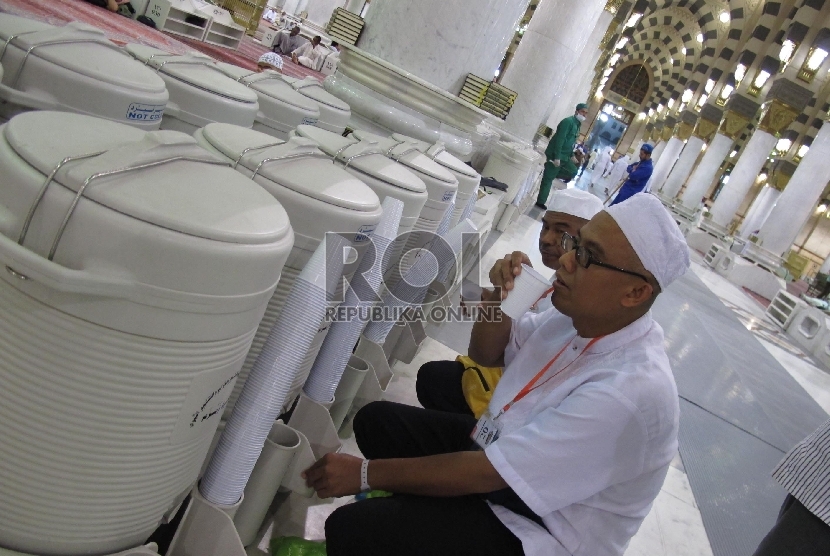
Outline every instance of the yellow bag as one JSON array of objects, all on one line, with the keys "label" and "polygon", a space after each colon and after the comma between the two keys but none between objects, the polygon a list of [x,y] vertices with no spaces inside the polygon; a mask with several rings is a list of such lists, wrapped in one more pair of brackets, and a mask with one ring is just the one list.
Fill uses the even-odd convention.
[{"label": "yellow bag", "polygon": [[465,370],[462,376],[462,392],[475,417],[480,418],[488,406],[494,390],[502,375],[503,367],[483,367],[468,357],[459,355],[455,360],[464,366]]}]

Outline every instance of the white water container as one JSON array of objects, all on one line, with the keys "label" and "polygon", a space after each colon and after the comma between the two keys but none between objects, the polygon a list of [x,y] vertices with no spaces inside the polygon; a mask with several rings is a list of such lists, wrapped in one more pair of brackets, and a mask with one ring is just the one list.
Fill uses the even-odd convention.
[{"label": "white water container", "polygon": [[146,131],[158,129],[168,97],[164,81],[151,70],[133,59],[107,38],[101,30],[79,22],[72,22],[63,27],[56,27],[32,20],[0,13],[0,62],[6,69],[0,85],[0,115],[7,120],[18,113],[31,110],[58,110],[98,116],[118,122],[129,124]]},{"label": "white water container", "polygon": [[527,146],[519,143],[500,141],[495,146],[481,174],[493,178],[509,186],[501,202],[508,204],[511,203],[516,195],[527,181],[533,165],[540,155]]},{"label": "white water container", "polygon": [[161,128],[181,131],[190,134],[211,122],[222,122],[252,128],[259,109],[257,93],[219,71],[212,58],[202,54],[175,55],[153,47],[137,44],[128,44],[125,48],[129,54],[155,71],[164,80],[170,97],[161,122]]},{"label": "white water container", "polygon": [[390,267],[387,282],[394,285],[407,271],[414,260],[413,255],[419,249],[424,247],[429,243],[448,210],[451,210],[458,190],[458,181],[452,173],[419,151],[414,143],[398,141],[390,137],[384,137],[359,130],[353,134],[356,139],[376,142],[389,158],[402,164],[422,179],[427,187],[428,199],[413,230],[422,234],[412,234],[403,242],[401,264]]},{"label": "white water container", "polygon": [[383,202],[388,195],[405,203],[397,234],[408,233],[414,229],[428,198],[426,186],[422,180],[404,166],[386,157],[377,144],[366,141],[359,142],[351,137],[345,137],[314,126],[299,126],[296,135],[315,141],[323,152],[335,159],[337,164],[361,180],[373,190]]},{"label": "white water container", "polygon": [[441,143],[432,144],[409,137],[395,132],[391,137],[397,141],[410,143],[420,151],[454,175],[458,181],[458,190],[455,201],[455,205],[450,227],[454,227],[461,219],[461,214],[476,191],[481,181],[481,176],[472,167],[448,152]]},{"label": "white water container", "polygon": [[292,85],[294,89],[317,104],[320,112],[320,117],[315,125],[325,130],[338,134],[343,133],[351,117],[351,110],[348,104],[325,90],[321,83],[313,77],[308,77],[302,80],[283,75],[284,80]]},{"label": "white water container", "polygon": [[0,362],[0,485],[0,546],[31,554],[105,554],[140,545],[193,487],[227,400],[294,240],[286,211],[272,196],[180,132],[163,131],[146,132],[107,120],[63,112],[38,111],[21,114],[0,128]]},{"label": "white water container", "polygon": [[[195,134],[199,143],[229,161],[238,162],[237,170],[247,177],[256,173],[255,181],[280,201],[290,215],[295,235],[295,243],[284,269],[282,279],[270,302],[234,389],[226,413],[228,417],[250,371],[281,311],[290,290],[302,270],[327,232],[334,232],[343,235],[357,251],[357,257],[347,265],[344,275],[349,279],[356,269],[360,258],[369,244],[368,239],[380,219],[382,212],[378,196],[362,182],[333,163],[312,141],[298,137],[282,142],[262,133],[224,124],[210,124]],[[328,330],[328,326],[323,326],[318,332],[293,389],[298,394]],[[291,403],[294,399],[289,395],[286,402]]]},{"label": "white water container", "polygon": [[300,125],[315,125],[320,118],[320,110],[316,103],[298,92],[277,72],[270,70],[255,72],[226,63],[216,62],[216,67],[231,78],[255,91],[258,97],[259,110],[252,128],[286,141],[290,132]]}]

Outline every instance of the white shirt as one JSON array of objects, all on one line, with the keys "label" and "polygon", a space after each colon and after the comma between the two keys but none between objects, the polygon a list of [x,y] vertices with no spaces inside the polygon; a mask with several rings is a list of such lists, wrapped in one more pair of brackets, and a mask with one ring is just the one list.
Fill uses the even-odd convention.
[{"label": "white shirt", "polygon": [[298,62],[304,66],[319,71],[327,55],[333,51],[321,44],[318,44],[315,48],[311,43],[307,43],[296,49],[292,54],[298,55]]},{"label": "white shirt", "polygon": [[609,172],[609,185],[617,185],[626,175],[626,169],[631,163],[631,162],[627,155],[621,157],[615,162],[613,164]]},{"label": "white shirt", "polygon": [[541,381],[570,364],[563,373],[514,404],[497,422],[503,427],[500,437],[484,451],[500,475],[534,512],[542,517],[547,529],[499,505],[491,505],[498,518],[521,540],[526,556],[621,556],[631,537],[635,534],[661,488],[670,462],[676,453],[679,409],[676,387],[663,346],[663,331],[649,313],[623,329],[601,339],[580,355],[590,340],[578,337],[569,317],[553,309],[540,314],[527,313],[514,323],[505,357],[506,368],[490,402],[490,413],[495,416],[567,343],[566,349]]}]

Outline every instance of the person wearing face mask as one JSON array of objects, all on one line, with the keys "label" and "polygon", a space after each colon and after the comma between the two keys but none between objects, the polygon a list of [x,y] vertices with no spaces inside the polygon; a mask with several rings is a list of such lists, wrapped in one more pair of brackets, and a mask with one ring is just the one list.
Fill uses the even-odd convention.
[{"label": "person wearing face mask", "polygon": [[566,182],[573,178],[576,174],[578,169],[573,160],[573,154],[574,146],[578,137],[581,124],[587,117],[588,105],[580,102],[575,109],[575,114],[560,121],[554,134],[545,151],[546,159],[545,167],[537,200],[536,205],[542,208],[546,208],[547,199],[550,193],[552,183],[554,179],[558,178]]}]

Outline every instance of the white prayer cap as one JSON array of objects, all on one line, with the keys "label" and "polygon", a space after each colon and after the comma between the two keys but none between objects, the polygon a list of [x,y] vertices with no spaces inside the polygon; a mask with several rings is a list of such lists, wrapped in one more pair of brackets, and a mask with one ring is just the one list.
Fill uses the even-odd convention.
[{"label": "white prayer cap", "polygon": [[676,223],[662,203],[653,194],[639,193],[620,203],[609,207],[605,210],[616,222],[621,229],[645,268],[653,275],[663,291],[676,279],[685,274],[690,265],[689,250],[685,239]]},{"label": "white prayer cap", "polygon": [[588,192],[573,188],[554,191],[548,206],[547,210],[550,211],[563,213],[589,220],[603,209],[603,204],[598,197]]}]

